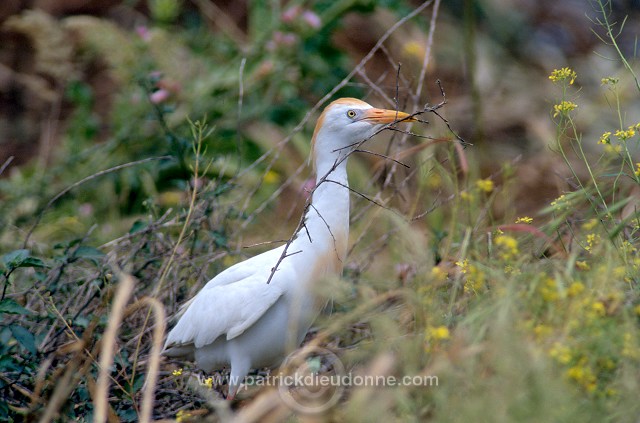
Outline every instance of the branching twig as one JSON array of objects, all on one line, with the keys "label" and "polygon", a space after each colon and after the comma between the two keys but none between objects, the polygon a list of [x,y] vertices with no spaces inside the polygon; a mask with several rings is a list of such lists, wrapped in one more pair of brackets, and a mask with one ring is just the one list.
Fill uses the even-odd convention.
[{"label": "branching twig", "polygon": [[130,167],[156,160],[167,160],[173,158],[170,156],[162,156],[158,157],[152,157],[112,167],[88,176],[74,183],[63,190],[53,197],[44,207],[36,219],[36,220],[28,232],[22,247],[27,248],[29,240],[33,232],[43,217],[45,212],[60,198],[75,188],[87,182],[104,175]]}]

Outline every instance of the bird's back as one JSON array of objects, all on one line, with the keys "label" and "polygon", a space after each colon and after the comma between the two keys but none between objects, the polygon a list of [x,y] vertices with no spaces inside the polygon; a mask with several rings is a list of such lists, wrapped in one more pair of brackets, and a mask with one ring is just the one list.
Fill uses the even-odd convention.
[{"label": "bird's back", "polygon": [[230,267],[209,281],[197,295],[188,303],[179,320],[167,337],[164,354],[168,356],[195,359],[199,367],[210,371],[230,364],[234,356],[245,356],[251,363],[251,367],[260,367],[282,357],[288,349],[295,347],[299,344],[319,311],[314,305],[313,295],[305,288],[313,275],[300,269],[304,269],[300,262],[304,257],[291,256],[282,261],[269,284],[267,280],[281,255],[284,247],[266,252]]}]

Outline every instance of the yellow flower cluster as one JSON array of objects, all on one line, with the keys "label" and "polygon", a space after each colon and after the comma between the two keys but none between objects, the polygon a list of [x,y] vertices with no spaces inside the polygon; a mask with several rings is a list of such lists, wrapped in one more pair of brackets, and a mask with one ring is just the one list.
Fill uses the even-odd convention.
[{"label": "yellow flower cluster", "polygon": [[635,169],[634,173],[636,176],[640,176],[640,163],[636,163],[636,171]]},{"label": "yellow flower cluster", "polygon": [[431,275],[432,279],[436,282],[443,282],[446,280],[448,275],[446,271],[440,267],[436,266],[431,269]]},{"label": "yellow flower cluster", "polygon": [[204,380],[204,384],[207,388],[212,389],[213,383],[213,378],[211,377],[209,377]]},{"label": "yellow flower cluster", "polygon": [[617,78],[609,76],[601,79],[601,85],[610,85],[614,86],[619,82],[619,78]]},{"label": "yellow flower cluster", "polygon": [[455,264],[456,266],[460,267],[460,269],[461,273],[466,274],[468,271],[469,266],[468,259],[464,259],[463,261],[456,261]]},{"label": "yellow flower cluster", "polygon": [[492,180],[490,179],[481,179],[476,181],[476,185],[480,190],[484,192],[489,193],[494,190],[494,184]]},{"label": "yellow flower cluster", "polygon": [[516,223],[518,224],[519,223],[531,224],[533,222],[533,218],[526,216],[522,217],[518,217],[515,222]]},{"label": "yellow flower cluster", "polygon": [[598,142],[598,144],[610,144],[611,140],[610,140],[612,133],[609,131],[605,131],[601,136]]},{"label": "yellow flower cluster", "polygon": [[550,203],[550,204],[554,209],[559,210],[567,209],[568,207],[568,200],[567,200],[565,195],[563,194]]},{"label": "yellow flower cluster", "polygon": [[436,327],[428,327],[426,335],[427,340],[437,340],[435,341],[450,339],[450,333],[449,329],[445,326],[438,326]]},{"label": "yellow flower cluster", "polygon": [[193,413],[189,411],[185,410],[179,410],[176,414],[176,421],[179,422],[183,422],[188,420],[192,418],[193,417]]},{"label": "yellow flower cluster", "polygon": [[615,137],[623,141],[624,141],[631,138],[635,136],[636,132],[636,130],[634,126],[630,126],[625,130],[618,130],[614,133]]},{"label": "yellow flower cluster", "polygon": [[570,297],[575,297],[582,293],[584,291],[585,287],[581,282],[574,282],[568,287],[567,292],[567,296]]},{"label": "yellow flower cluster", "polygon": [[173,376],[178,376],[182,375],[183,371],[183,370],[184,369],[180,368],[176,370],[171,371]]},{"label": "yellow flower cluster", "polygon": [[542,297],[545,302],[552,302],[557,301],[560,297],[557,284],[554,279],[549,277],[545,279],[541,286],[539,290]]},{"label": "yellow flower cluster", "polygon": [[559,115],[566,115],[571,111],[578,107],[579,106],[575,103],[570,101],[565,100],[558,104],[554,105],[554,112],[553,117],[557,117]]},{"label": "yellow flower cluster", "polygon": [[586,242],[586,246],[583,248],[587,251],[590,252],[592,251],[594,246],[598,244],[600,240],[600,236],[596,234],[592,233],[591,233],[587,235]]},{"label": "yellow flower cluster", "polygon": [[461,273],[465,274],[465,278],[464,291],[466,293],[473,292],[477,292],[484,287],[486,278],[485,273],[476,266],[474,264],[470,264],[466,258],[464,261],[458,261],[455,263],[460,269]]},{"label": "yellow flower cluster", "polygon": [[606,313],[606,309],[604,305],[601,301],[594,301],[591,305],[591,311],[597,316],[601,317],[605,315]]},{"label": "yellow flower cluster", "polygon": [[577,364],[572,367],[568,369],[566,374],[569,379],[574,381],[588,392],[590,393],[594,392],[597,386],[596,382],[597,382],[596,376],[588,364],[587,359],[584,357],[579,360]]},{"label": "yellow flower cluster", "polygon": [[559,342],[556,342],[549,351],[549,355],[557,361],[562,364],[567,364],[571,361],[572,357],[571,349],[568,347],[563,345]]},{"label": "yellow flower cluster", "polygon": [[495,243],[499,250],[499,255],[502,260],[509,261],[515,259],[519,255],[518,242],[516,239],[510,236],[501,234],[503,235],[498,235],[495,239]]},{"label": "yellow flower cluster", "polygon": [[554,70],[549,77],[549,78],[553,83],[563,81],[568,79],[570,85],[573,84],[577,76],[576,72],[566,66],[565,68],[555,69]]}]

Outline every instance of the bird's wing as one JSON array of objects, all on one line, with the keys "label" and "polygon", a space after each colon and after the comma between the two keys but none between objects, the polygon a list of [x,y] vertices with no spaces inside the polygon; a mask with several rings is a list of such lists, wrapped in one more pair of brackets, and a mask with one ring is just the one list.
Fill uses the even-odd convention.
[{"label": "bird's wing", "polygon": [[242,280],[259,272],[263,272],[270,269],[275,265],[283,250],[283,246],[255,256],[234,265],[221,272],[209,281],[202,289],[205,290],[218,286],[228,285]]},{"label": "bird's wing", "polygon": [[[265,252],[238,263],[226,269],[207,282],[201,291],[207,290],[216,287],[228,285],[236,283],[256,274],[262,272],[269,271],[277,262],[282,253],[284,246]],[[181,318],[187,310],[194,302],[198,295],[196,295],[181,306],[175,317]],[[269,278],[267,274],[265,281]]]},{"label": "bird's wing", "polygon": [[266,284],[267,277],[263,271],[231,284],[213,287],[201,290],[193,300],[167,338],[165,349],[177,346],[192,344],[197,348],[213,343],[219,336],[226,334],[227,340],[237,337],[258,320],[283,295],[284,291],[280,285],[276,283]]}]

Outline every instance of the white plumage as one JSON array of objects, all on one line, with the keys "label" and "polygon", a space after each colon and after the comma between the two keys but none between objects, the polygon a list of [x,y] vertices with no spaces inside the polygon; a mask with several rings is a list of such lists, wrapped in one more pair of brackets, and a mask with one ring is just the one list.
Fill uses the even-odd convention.
[{"label": "white plumage", "polygon": [[370,137],[383,125],[402,120],[413,120],[408,114],[391,110],[377,109],[362,101],[350,97],[334,101],[326,108],[318,120],[312,140],[312,157],[316,171],[316,187],[301,230],[297,233],[287,251],[288,256],[281,261],[271,280],[267,283],[274,267],[282,256],[285,246],[271,250],[230,267],[209,281],[199,293],[185,305],[183,314],[166,339],[164,355],[194,360],[204,371],[212,371],[230,365],[229,397],[232,398],[250,369],[277,365],[287,353],[299,346],[322,306],[314,298],[312,284],[321,282],[329,276],[341,274],[347,250],[349,226],[349,193],[346,166],[346,157],[358,143]]}]

